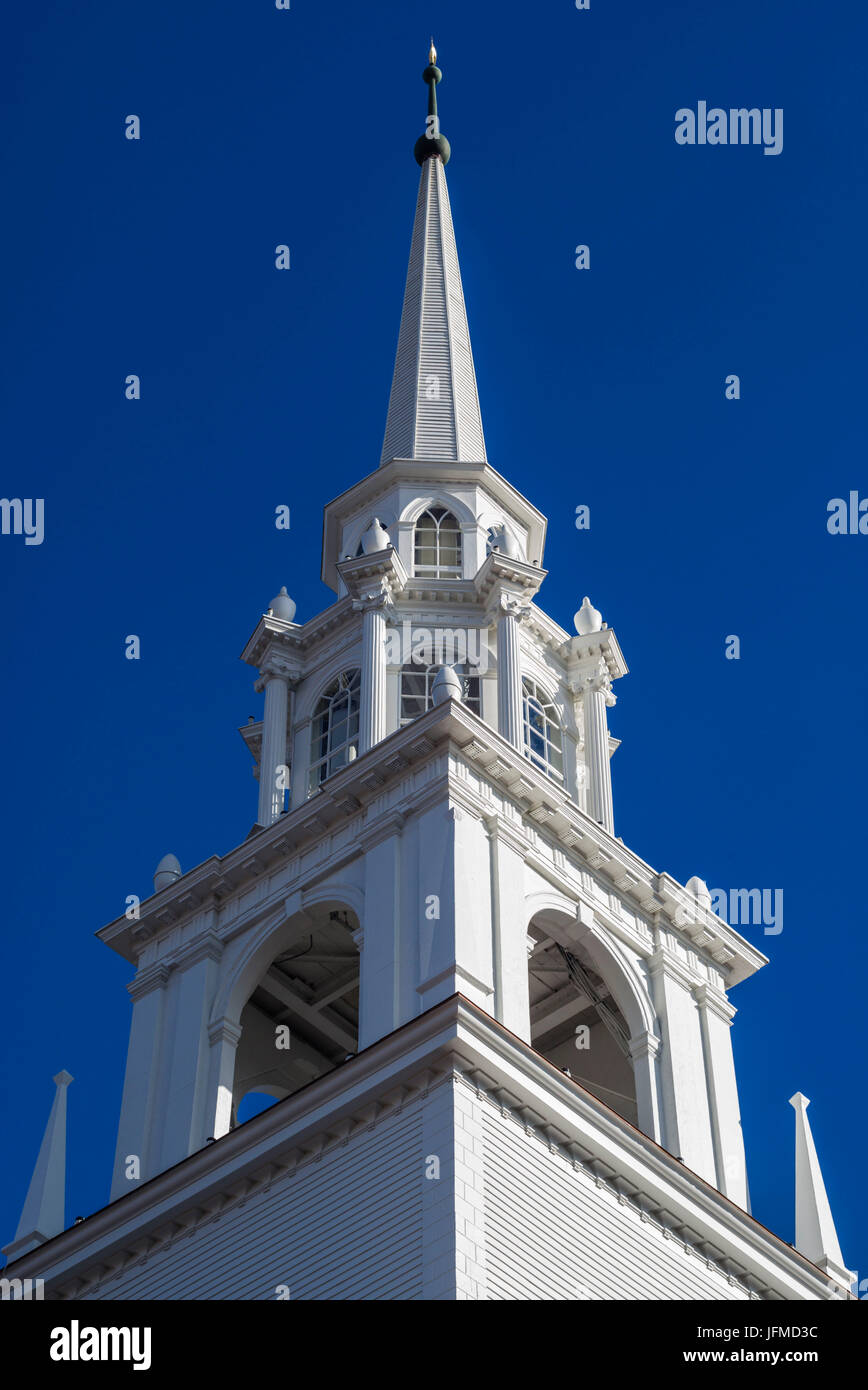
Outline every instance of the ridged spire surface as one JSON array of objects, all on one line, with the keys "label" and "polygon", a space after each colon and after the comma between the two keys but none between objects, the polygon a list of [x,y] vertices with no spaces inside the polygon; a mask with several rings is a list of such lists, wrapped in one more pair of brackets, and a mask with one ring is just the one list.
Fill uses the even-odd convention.
[{"label": "ridged spire surface", "polygon": [[395,458],[442,461],[487,461],[473,360],[444,166],[449,146],[440,132],[434,93],[441,72],[431,64],[424,73],[430,89],[428,131],[416,144],[416,157],[422,166],[398,344],[381,464]]}]

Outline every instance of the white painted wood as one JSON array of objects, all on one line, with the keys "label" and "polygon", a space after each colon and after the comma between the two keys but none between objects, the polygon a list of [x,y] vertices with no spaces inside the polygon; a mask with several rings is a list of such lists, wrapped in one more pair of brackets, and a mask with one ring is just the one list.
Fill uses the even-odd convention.
[{"label": "white painted wood", "polygon": [[711,1183],[718,1182],[709,1101],[709,1086],[698,1009],[691,991],[693,980],[675,953],[661,947],[650,960],[650,968],[663,1043],[661,1051],[665,1142],[668,1149]]},{"label": "white painted wood", "polygon": [[841,1298],[843,1290],[812,1264],[473,1005],[453,997],[385,1038],[304,1092],[287,1099],[15,1263],[17,1277],[44,1277],[47,1298],[142,1298],[267,1299],[287,1284],[294,1299],[607,1298]]},{"label": "white painted wood", "polygon": [[67,1071],[61,1070],[54,1078],[55,1092],[48,1120],[20,1218],[14,1241],[2,1250],[11,1260],[26,1253],[63,1231],[65,1225],[66,1135],[67,1089],[74,1079]]},{"label": "white painted wood", "polygon": [[381,463],[386,465],[392,458],[484,461],[486,456],[474,367],[444,167],[439,158],[429,158],[422,167],[400,329]]},{"label": "white painted wood", "polygon": [[360,753],[367,751],[386,735],[386,664],[385,645],[386,623],[383,597],[365,602],[363,611],[362,640],[360,737],[359,744]]},{"label": "white painted wood", "polygon": [[262,755],[260,767],[258,823],[265,826],[271,825],[283,811],[285,795],[278,787],[278,769],[285,765],[288,703],[288,687],[286,678],[281,674],[273,673],[265,679],[265,702]]},{"label": "white painted wood", "polygon": [[522,748],[523,730],[523,713],[522,676],[519,631],[520,604],[505,599],[497,622],[499,714],[499,733],[516,748]]},{"label": "white painted wood", "polygon": [[277,1285],[288,1284],[292,1300],[325,1299],[383,1299],[420,1297],[422,1282],[422,1203],[424,1172],[421,1133],[421,1108],[419,1104],[355,1137],[350,1144],[300,1168],[296,1173],[212,1219],[190,1236],[179,1234],[170,1245],[96,1291],[96,1297],[107,1300],[136,1298],[264,1300],[277,1298]]},{"label": "white painted wood", "polygon": [[798,1091],[790,1100],[796,1115],[796,1248],[821,1267],[844,1288],[848,1289],[856,1275],[845,1267],[807,1114],[810,1101]]},{"label": "white painted wood", "polygon": [[111,1201],[131,1191],[127,1160],[131,1157],[139,1159],[142,1177],[146,1178],[158,1170],[157,1161],[151,1162],[151,1136],[160,1075],[160,1052],[165,1030],[163,1022],[169,973],[164,965],[141,969],[129,990],[134,998],[118,1135],[111,1184]]},{"label": "white painted wood", "polygon": [[632,1209],[622,1205],[608,1188],[597,1186],[591,1176],[575,1169],[560,1153],[551,1153],[538,1137],[526,1134],[517,1121],[485,1106],[486,1238],[489,1299],[553,1300],[745,1299],[746,1291],[730,1285],[721,1270],[709,1270],[701,1260]]}]

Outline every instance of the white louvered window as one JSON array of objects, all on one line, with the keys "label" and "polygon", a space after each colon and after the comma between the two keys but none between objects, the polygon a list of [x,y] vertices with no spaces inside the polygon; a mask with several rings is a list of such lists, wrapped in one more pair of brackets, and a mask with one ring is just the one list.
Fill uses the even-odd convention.
[{"label": "white louvered window", "polygon": [[317,704],[312,722],[309,782],[309,794],[313,792],[330,776],[358,756],[360,711],[360,670],[352,669],[341,673],[323,694]]},{"label": "white louvered window", "polygon": [[[402,727],[432,707],[433,701],[432,689],[434,680],[440,668],[439,664],[424,666],[414,663],[406,663],[401,671],[401,701],[400,722]],[[472,711],[481,717],[481,703],[480,678],[466,662],[452,666],[462,683],[462,701]]]},{"label": "white louvered window", "polygon": [[524,677],[523,682],[523,732],[524,754],[531,762],[556,781],[563,782],[563,759],[562,732],[556,707],[542,688],[532,678]]},{"label": "white louvered window", "polygon": [[462,578],[461,548],[461,531],[457,520],[454,515],[442,506],[432,506],[422,513],[416,523],[414,538],[414,572],[416,576],[444,578]]}]

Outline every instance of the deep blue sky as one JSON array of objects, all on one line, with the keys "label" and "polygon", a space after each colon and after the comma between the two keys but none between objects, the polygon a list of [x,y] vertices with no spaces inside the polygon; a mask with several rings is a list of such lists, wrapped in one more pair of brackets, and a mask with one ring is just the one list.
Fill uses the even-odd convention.
[{"label": "deep blue sky", "polygon": [[[826,501],[868,487],[865,459],[865,9],[795,0],[660,3],[519,3],[294,1],[286,14],[267,0],[49,3],[6,14],[3,68],[3,495],[46,498],[46,538],[41,548],[0,536],[4,631],[3,1165],[0,1242],[12,1238],[60,1067],[71,1070],[68,1220],[106,1201],[129,1025],[128,966],[92,937],[132,893],[149,894],[156,860],[172,849],[185,869],[240,842],[255,818],[256,786],[237,727],[262,708],[239,654],[269,598],[286,582],[303,622],[332,600],[319,579],[322,506],[379,462],[418,176],[411,149],[424,124],[427,37],[433,29],[442,67],[441,118],[454,152],[448,173],[490,460],[550,518],[541,605],[566,627],[586,592],[616,629],[630,667],[613,713],[616,832],[654,867],[719,886],[784,889],[784,932],[744,928],[772,963],[735,991],[735,1049],[755,1215],[792,1239],[793,1091],[805,1091],[845,1258],[868,1277],[864,1178],[864,789],[868,772],[864,603],[868,538],[827,534]],[[697,104],[784,108],[784,152],[675,145],[674,111]],[[142,375],[143,400],[124,400],[124,377]],[[292,271],[274,270],[274,246],[291,245]],[[574,269],[574,246],[591,244],[591,272]],[[289,534],[271,524],[279,502],[293,509]],[[724,377],[741,375],[742,400],[724,400]],[[141,142],[123,138],[128,113],[142,117]],[[124,659],[126,634],[141,636],[142,660]],[[741,636],[741,661],[724,660],[726,635]],[[577,504],[591,506],[591,531],[574,529]]]}]

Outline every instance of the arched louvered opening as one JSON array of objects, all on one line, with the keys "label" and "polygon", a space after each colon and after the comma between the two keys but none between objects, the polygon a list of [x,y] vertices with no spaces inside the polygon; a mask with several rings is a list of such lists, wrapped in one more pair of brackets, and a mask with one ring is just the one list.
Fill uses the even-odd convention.
[{"label": "arched louvered opening", "polygon": [[414,574],[419,577],[462,578],[462,542],[460,526],[455,516],[443,506],[431,506],[417,518],[414,535]]},{"label": "arched louvered opening", "polygon": [[523,750],[526,757],[537,767],[556,781],[564,783],[563,737],[560,716],[554,702],[541,686],[533,678],[525,677],[523,681]]},{"label": "arched louvered opening", "polygon": [[236,1049],[231,1118],[233,1127],[341,1065],[358,1050],[359,954],[353,935],[360,923],[351,910],[339,906],[317,909],[310,913],[314,928],[273,959],[240,1012],[241,1036]]},{"label": "arched louvered opening", "polygon": [[[637,1095],[633,1061],[630,1055],[630,1027],[597,963],[582,945],[570,944],[563,928],[557,929],[557,915],[538,914],[531,923],[529,935],[535,944],[529,958],[529,982],[531,1037],[533,1047],[565,1073],[630,1122],[638,1125]],[[550,934],[554,923],[557,938]]]},{"label": "arched louvered opening", "polygon": [[315,708],[311,729],[311,745],[308,790],[312,794],[325,780],[357,757],[359,746],[361,672],[357,669],[351,669],[341,673],[322,694]]}]

